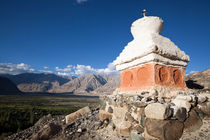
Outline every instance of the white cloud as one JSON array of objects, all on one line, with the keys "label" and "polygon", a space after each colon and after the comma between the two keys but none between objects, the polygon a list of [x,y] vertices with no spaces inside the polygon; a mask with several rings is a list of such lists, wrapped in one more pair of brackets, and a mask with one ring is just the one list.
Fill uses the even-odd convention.
[{"label": "white cloud", "polygon": [[42,68],[47,69],[50,67],[45,66]]},{"label": "white cloud", "polygon": [[57,71],[68,72],[72,70],[72,68],[73,68],[75,67],[71,65],[67,65],[67,67],[62,69],[63,68],[56,67],[55,70]]},{"label": "white cloud", "polygon": [[107,68],[101,69],[97,69],[92,67],[88,65],[80,65],[78,64],[77,66],[69,65],[65,66],[67,67],[62,68],[56,67],[54,71],[49,70],[49,68],[45,66],[44,69],[44,70],[33,69],[30,65],[22,63],[18,64],[6,63],[0,63],[0,74],[11,74],[13,75],[23,73],[32,72],[49,73],[53,73],[64,76],[81,75],[97,74],[100,75],[109,75],[120,74],[118,73],[120,72],[116,71],[115,66],[111,63],[108,64]]},{"label": "white cloud", "polygon": [[70,76],[72,74],[65,72],[57,72],[58,75],[65,76]]},{"label": "white cloud", "polygon": [[109,63],[107,67],[108,68],[102,69],[97,69],[93,68],[90,66],[81,65],[77,65],[75,68],[75,74],[78,75],[84,75],[93,74],[106,75],[110,75],[117,74],[120,72],[116,71],[114,64],[113,66],[113,63]]},{"label": "white cloud", "polygon": [[80,4],[88,1],[89,0],[76,0],[77,3]]},{"label": "white cloud", "polygon": [[62,68],[56,67],[55,70],[56,70],[58,75],[70,76],[73,75],[87,75],[92,74],[105,75],[109,75],[120,74],[118,73],[120,72],[116,71],[115,66],[111,63],[109,63],[107,67],[107,68],[102,69],[98,69],[94,68],[89,65],[82,65],[78,64],[77,66],[69,65],[68,64],[66,68]]},{"label": "white cloud", "polygon": [[30,67],[32,66],[22,63],[18,64],[6,63],[0,63],[0,74],[14,74],[12,75],[23,73],[29,72],[33,72],[36,70]]},{"label": "white cloud", "polygon": [[43,73],[49,74],[47,73],[52,74],[53,72],[54,71],[47,70],[38,70],[38,72]]}]

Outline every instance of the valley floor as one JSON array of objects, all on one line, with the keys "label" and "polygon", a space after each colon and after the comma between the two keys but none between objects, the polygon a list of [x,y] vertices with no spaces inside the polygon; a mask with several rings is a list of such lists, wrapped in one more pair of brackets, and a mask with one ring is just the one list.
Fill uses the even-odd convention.
[{"label": "valley floor", "polygon": [[0,139],[2,139],[9,135],[10,135],[14,133],[19,132],[34,125],[39,119],[45,115],[51,114],[52,116],[65,115],[72,113],[85,106],[93,106],[98,105],[98,97],[82,96],[77,96],[73,95],[63,96],[59,94],[49,95],[37,95],[34,94],[30,95],[0,95]]}]

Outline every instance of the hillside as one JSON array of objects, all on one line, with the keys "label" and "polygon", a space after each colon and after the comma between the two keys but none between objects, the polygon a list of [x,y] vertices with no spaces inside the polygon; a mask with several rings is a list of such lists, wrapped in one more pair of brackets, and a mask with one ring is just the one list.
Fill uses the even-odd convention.
[{"label": "hillside", "polygon": [[19,89],[20,91],[25,92],[48,92],[49,89],[55,88],[66,83],[75,78],[76,77],[62,77],[54,74],[44,73],[22,73],[24,74],[12,75],[1,75],[2,77],[6,77],[10,79],[10,80],[14,82]]},{"label": "hillside", "polygon": [[72,92],[76,94],[89,94],[87,93],[103,94],[108,92],[112,93],[113,90],[116,89],[117,86],[119,86],[119,76],[109,76],[91,75],[86,75],[88,76],[83,76],[76,78],[73,80],[63,85],[58,88],[52,90],[52,92],[60,93],[63,92]]},{"label": "hillside", "polygon": [[14,94],[21,93],[13,82],[7,78],[3,77],[0,77],[0,93],[3,94]]},{"label": "hillside", "polygon": [[210,70],[204,70],[206,71],[196,72],[186,76],[186,83],[188,87],[188,88],[195,89],[205,90],[210,91]]}]

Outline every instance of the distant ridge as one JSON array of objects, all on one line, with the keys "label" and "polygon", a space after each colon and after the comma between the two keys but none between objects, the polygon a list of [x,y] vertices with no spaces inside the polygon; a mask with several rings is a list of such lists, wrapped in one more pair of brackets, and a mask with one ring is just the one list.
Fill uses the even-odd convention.
[{"label": "distant ridge", "polygon": [[209,70],[201,71],[202,72],[197,72],[190,74],[186,76],[186,83],[188,88],[194,89],[205,90],[210,91],[210,68]]},{"label": "distant ridge", "polygon": [[85,76],[82,76],[75,79],[63,85],[58,88],[52,90],[52,92],[60,93],[65,92],[72,92],[76,94],[103,94],[107,93],[110,94],[118,87],[120,82],[119,80],[119,76],[112,76],[94,75],[89,75]]},{"label": "distant ridge", "polygon": [[0,94],[17,94],[21,93],[14,83],[9,79],[4,77],[1,77],[0,75]]},{"label": "distant ridge", "polygon": [[22,74],[15,75],[11,75],[5,74],[7,75],[1,75],[2,77],[6,77],[8,78],[16,84],[20,91],[25,92],[48,92],[50,89],[58,87],[77,77],[62,77],[54,74],[44,73],[24,73]]}]

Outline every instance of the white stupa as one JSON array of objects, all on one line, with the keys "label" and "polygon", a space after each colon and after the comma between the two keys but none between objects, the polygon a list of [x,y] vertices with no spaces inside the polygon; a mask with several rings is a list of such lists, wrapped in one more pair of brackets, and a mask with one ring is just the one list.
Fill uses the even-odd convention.
[{"label": "white stupa", "polygon": [[144,17],[137,20],[132,24],[131,28],[131,32],[134,38],[123,50],[114,62],[117,70],[121,72],[121,84],[118,90],[123,91],[136,91],[140,90],[145,89],[157,88],[157,86],[161,87],[177,88],[186,89],[186,85],[184,79],[185,72],[185,68],[189,60],[189,56],[182,51],[169,39],[160,35],[163,29],[163,21],[161,18],[153,16],[145,16],[145,11],[143,11]]},{"label": "white stupa", "polygon": [[139,19],[134,22],[133,23],[131,27],[131,32],[134,38],[133,41],[129,42],[128,44],[114,62],[115,65],[117,70],[121,71],[126,69],[130,69],[146,63],[158,64],[170,66],[186,67],[189,60],[189,56],[187,55],[182,51],[169,39],[160,35],[163,29],[163,21],[161,18],[153,16],[143,16],[145,17]]}]

